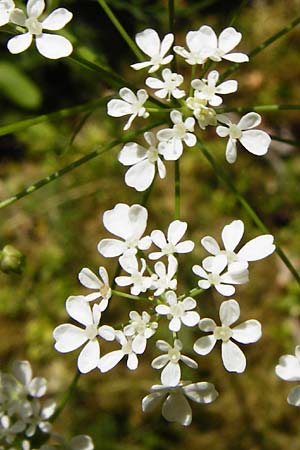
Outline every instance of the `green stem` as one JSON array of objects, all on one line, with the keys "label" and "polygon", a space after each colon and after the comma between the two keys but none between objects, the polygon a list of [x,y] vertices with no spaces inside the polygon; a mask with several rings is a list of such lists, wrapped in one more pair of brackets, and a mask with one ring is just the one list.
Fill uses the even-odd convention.
[{"label": "green stem", "polygon": [[196,65],[192,65],[191,72],[191,77],[189,91],[189,96],[191,97],[193,93],[193,88],[191,84],[191,81],[195,79],[196,69]]},{"label": "green stem", "polygon": [[2,136],[22,130],[35,125],[41,123],[51,120],[55,120],[65,118],[78,113],[83,112],[90,111],[97,108],[105,105],[107,101],[110,97],[103,97],[103,98],[91,101],[82,105],[74,106],[69,108],[65,108],[51,113],[45,114],[31,118],[20,121],[0,127],[0,136]]},{"label": "green stem", "polygon": [[76,388],[77,384],[78,381],[81,374],[77,371],[75,376],[74,378],[65,392],[65,393],[53,416],[51,417],[50,421],[53,423],[59,416],[65,407],[67,403],[71,398]]},{"label": "green stem", "polygon": [[178,299],[179,300],[181,300],[187,297],[194,297],[198,296],[198,295],[203,293],[206,290],[199,288],[194,288],[192,289],[186,293],[179,296]]},{"label": "green stem", "polygon": [[115,290],[112,290],[112,294],[117,296],[126,298],[134,300],[142,300],[149,301],[149,299],[145,297],[132,295],[130,294]]},{"label": "green stem", "polygon": [[139,135],[152,128],[157,126],[161,124],[161,122],[155,123],[142,128],[135,132],[125,133],[124,137],[115,140],[105,145],[100,146],[90,153],[59,170],[40,180],[24,189],[13,196],[6,199],[0,202],[0,209],[8,206],[12,204],[22,198],[36,191],[46,185],[78,167],[96,157],[99,156],[118,145],[124,143],[129,142]]},{"label": "green stem", "polygon": [[299,110],[300,108],[300,104],[273,104],[269,105],[252,105],[240,107],[229,107],[219,108],[216,113],[233,112],[243,113],[251,111],[258,112],[270,112],[282,110]]},{"label": "green stem", "polygon": [[[175,1],[173,0],[168,0],[168,6],[169,26],[169,31],[175,35]],[[171,63],[171,67],[173,72],[175,72],[177,71],[176,52]],[[175,41],[174,44],[172,45],[175,45]]]},{"label": "green stem", "polygon": [[270,135],[270,136],[272,140],[277,141],[288,144],[294,146],[300,146],[300,141],[288,139],[282,138],[278,136]]},{"label": "green stem", "polygon": [[143,61],[144,58],[143,55],[138,48],[135,43],[130,37],[122,25],[113,12],[107,4],[105,0],[97,0],[100,5],[122,37],[129,47],[133,52],[135,54],[139,61]]},{"label": "green stem", "polygon": [[228,26],[231,27],[232,27],[240,15],[243,9],[247,4],[250,1],[248,0],[243,0],[234,13],[232,18]]},{"label": "green stem", "polygon": [[175,161],[174,169],[175,181],[174,185],[175,189],[175,211],[174,216],[175,214],[175,219],[180,219],[180,164],[179,159]]},{"label": "green stem", "polygon": [[[258,54],[265,49],[274,42],[289,32],[294,28],[300,23],[300,16],[298,16],[287,25],[269,38],[262,42],[261,44],[256,47],[248,54],[249,58],[252,58]],[[230,74],[237,70],[240,66],[240,64],[236,63],[237,64],[233,64],[227,71],[226,70],[220,78],[220,82],[227,78]]]},{"label": "green stem", "polygon": [[[198,142],[198,146],[207,160],[208,160],[217,175],[227,186],[234,194],[237,199],[248,215],[262,232],[268,234],[272,234],[262,221],[254,210],[244,197],[237,189],[231,179],[229,175],[224,171],[204,145],[199,139]],[[278,255],[292,274],[296,281],[300,284],[300,276],[297,271],[294,267],[291,262],[282,249],[280,245],[276,241],[276,251]]]}]

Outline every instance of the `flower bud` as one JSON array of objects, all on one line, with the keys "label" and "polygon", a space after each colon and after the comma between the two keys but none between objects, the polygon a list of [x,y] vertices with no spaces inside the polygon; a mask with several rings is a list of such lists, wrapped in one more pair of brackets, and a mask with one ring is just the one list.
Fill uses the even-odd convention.
[{"label": "flower bud", "polygon": [[11,245],[6,245],[0,252],[0,270],[5,273],[21,273],[24,267],[25,261],[25,256],[18,250],[13,246]]}]

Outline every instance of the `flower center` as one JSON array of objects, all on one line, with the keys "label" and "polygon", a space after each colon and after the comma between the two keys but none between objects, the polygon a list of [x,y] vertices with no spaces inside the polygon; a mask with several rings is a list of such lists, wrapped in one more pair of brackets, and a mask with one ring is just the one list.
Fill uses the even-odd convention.
[{"label": "flower center", "polygon": [[182,302],[179,302],[179,303],[170,307],[170,311],[173,316],[176,317],[180,317],[184,314],[185,310],[182,304]]},{"label": "flower center", "polygon": [[168,243],[162,250],[163,254],[166,255],[173,254],[175,251],[176,250],[174,245],[172,243]]},{"label": "flower center", "polygon": [[233,263],[234,262],[238,260],[236,259],[238,259],[236,254],[232,251],[229,251],[225,250],[221,252],[221,253],[226,255],[228,263],[229,264]]},{"label": "flower center", "polygon": [[207,100],[202,98],[193,97],[189,97],[186,102],[186,104],[189,108],[193,110],[197,110],[197,111],[201,109],[201,108],[207,104]]},{"label": "flower center", "polygon": [[86,328],[85,332],[88,339],[92,340],[96,337],[98,333],[98,329],[97,325],[93,324],[89,325],[87,325]]},{"label": "flower center", "polygon": [[125,242],[127,246],[127,248],[136,248],[138,243],[138,239],[135,238],[135,237],[132,237],[128,238]]},{"label": "flower center", "polygon": [[228,342],[232,336],[232,331],[229,327],[224,325],[225,326],[220,326],[215,328],[214,333],[214,337],[219,340],[221,340],[224,342]]},{"label": "flower center", "polygon": [[181,354],[180,353],[177,349],[173,348],[169,350],[168,353],[169,358],[170,362],[175,363],[177,363],[180,359]]},{"label": "flower center", "polygon": [[159,54],[155,55],[151,58],[151,63],[154,65],[160,65],[162,60],[161,55]]},{"label": "flower center", "polygon": [[154,163],[157,161],[158,157],[158,149],[156,147],[152,146],[148,149],[147,154],[147,155],[149,162]]},{"label": "flower center", "polygon": [[110,289],[110,287],[104,284],[103,284],[99,290],[102,297],[105,298],[107,295]]},{"label": "flower center", "polygon": [[234,139],[240,139],[242,136],[242,132],[239,127],[235,124],[231,124],[229,128],[229,133],[231,138]]},{"label": "flower center", "polygon": [[43,27],[42,29],[42,24],[35,18],[28,18],[25,22],[25,24],[28,29],[29,33],[30,33],[33,35],[39,35],[42,33]]},{"label": "flower center", "polygon": [[214,273],[212,273],[208,275],[208,278],[207,278],[211,285],[221,284],[220,283],[221,279],[219,275]]},{"label": "flower center", "polygon": [[125,355],[131,354],[132,352],[132,346],[130,341],[128,341],[122,346],[122,350]]},{"label": "flower center", "polygon": [[216,90],[215,86],[211,86],[207,85],[202,88],[202,93],[203,93],[205,97],[210,99],[215,93],[215,88]]},{"label": "flower center", "polygon": [[180,139],[183,139],[186,135],[186,126],[182,123],[177,123],[179,124],[175,124],[173,128],[175,133],[175,136]]}]

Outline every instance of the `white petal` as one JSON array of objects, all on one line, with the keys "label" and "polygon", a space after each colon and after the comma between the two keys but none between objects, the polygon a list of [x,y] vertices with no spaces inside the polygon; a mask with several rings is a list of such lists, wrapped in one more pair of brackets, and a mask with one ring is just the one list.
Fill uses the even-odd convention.
[{"label": "white petal", "polygon": [[299,381],[300,379],[300,364],[298,359],[293,355],[283,355],[279,360],[279,364],[275,367],[275,371],[278,377],[282,378],[283,380],[290,381]]},{"label": "white petal", "polygon": [[231,300],[225,301],[221,303],[219,314],[222,325],[230,326],[231,325],[235,322],[237,321],[240,316],[240,308],[238,302],[232,299]]},{"label": "white petal", "polygon": [[240,220],[234,220],[229,224],[224,227],[222,231],[222,240],[224,244],[224,246],[227,251],[234,251],[236,247],[239,243],[244,233],[244,223]]},{"label": "white petal", "polygon": [[192,268],[193,273],[194,273],[200,277],[203,278],[207,278],[207,274],[203,268],[199,265],[194,265]]},{"label": "white petal", "polygon": [[126,115],[131,114],[132,110],[132,109],[131,105],[124,101],[119,99],[113,99],[108,102],[107,107],[107,114],[113,117],[120,117]]},{"label": "white petal", "polygon": [[237,326],[232,329],[232,338],[241,343],[246,344],[255,342],[261,338],[262,333],[261,329],[261,325],[257,320],[251,319],[250,319]]},{"label": "white petal", "polygon": [[289,393],[287,399],[288,403],[295,406],[300,406],[300,386],[295,386]]},{"label": "white petal", "polygon": [[234,372],[241,373],[245,371],[246,365],[246,359],[243,353],[238,346],[229,340],[227,343],[223,342],[221,347],[222,349],[222,358],[224,366],[229,372]]},{"label": "white petal", "polygon": [[190,425],[192,418],[192,411],[190,406],[186,398],[180,393],[171,393],[167,398],[163,404],[162,410],[162,414],[164,418],[168,421],[172,422],[176,422],[184,426]]},{"label": "white petal", "polygon": [[127,248],[125,243],[119,240],[113,239],[104,239],[99,242],[99,243],[97,247],[98,250],[100,254],[101,254],[105,257],[114,257],[119,256],[124,252],[125,252]]},{"label": "white petal", "polygon": [[106,372],[110,370],[114,367],[120,362],[124,355],[123,351],[121,350],[117,350],[109,353],[100,358],[99,362],[98,363],[98,367],[102,373]]},{"label": "white petal", "polygon": [[220,84],[216,89],[216,93],[223,94],[229,94],[237,91],[238,86],[237,81],[233,80],[229,80]]},{"label": "white petal", "polygon": [[194,343],[193,350],[197,353],[201,355],[206,355],[211,352],[215,345],[216,341],[216,339],[213,334],[211,335],[205,336],[200,338]]},{"label": "white petal", "polygon": [[98,364],[100,355],[100,348],[97,339],[93,339],[95,340],[90,340],[84,347],[80,353],[78,359],[77,363],[79,371],[82,373],[87,373],[96,368]]},{"label": "white petal", "polygon": [[209,236],[205,236],[205,237],[201,239],[201,244],[205,249],[207,251],[213,255],[217,255],[220,251],[220,248],[217,242],[214,238]]},{"label": "white petal", "polygon": [[36,36],[36,45],[39,52],[44,56],[50,59],[57,59],[68,56],[72,53],[73,49],[72,45],[69,40],[62,36],[49,34],[43,32],[40,36]]},{"label": "white petal", "polygon": [[[171,33],[167,33],[169,34],[165,35],[161,43],[160,53],[162,57],[163,56],[168,52],[172,45],[174,41],[174,35]],[[172,58],[173,60],[173,56],[172,54]]]},{"label": "white petal", "polygon": [[180,360],[189,367],[195,369],[199,368],[198,367],[198,363],[192,359],[184,355],[181,355]]},{"label": "white petal", "polygon": [[135,353],[132,353],[128,355],[127,362],[127,366],[129,370],[136,370],[138,366],[138,359]]},{"label": "white petal", "polygon": [[227,53],[232,50],[232,49],[238,45],[242,37],[242,34],[238,32],[232,27],[228,27],[222,31],[219,37],[219,48],[220,48],[226,53]]},{"label": "white petal", "polygon": [[214,31],[210,26],[204,25],[203,24],[198,31],[200,39],[200,41],[198,45],[205,47],[213,48],[213,49],[217,47],[217,37]]},{"label": "white petal", "polygon": [[125,179],[125,183],[129,186],[134,188],[140,192],[144,191],[150,186],[153,181],[155,174],[155,167],[154,163],[152,163],[147,159],[134,165],[126,172]]},{"label": "white petal", "polygon": [[181,320],[177,317],[173,317],[169,324],[169,329],[174,332],[178,332],[180,330],[181,326]]},{"label": "white petal", "polygon": [[143,398],[142,403],[142,408],[143,412],[149,412],[153,410],[157,406],[158,406],[161,401],[163,395],[165,395],[165,393],[163,392],[155,392],[153,393],[152,393]]},{"label": "white petal", "polygon": [[39,377],[35,377],[31,382],[29,386],[28,385],[28,390],[29,394],[33,397],[39,398],[45,395],[47,388],[47,381],[45,378]]},{"label": "white petal", "polygon": [[77,435],[71,439],[69,445],[71,450],[94,450],[94,445],[92,440],[89,436],[85,435]]},{"label": "white petal", "polygon": [[225,156],[228,163],[232,164],[236,161],[237,155],[236,141],[230,138],[229,139],[227,143]]},{"label": "white petal", "polygon": [[137,34],[135,39],[138,46],[144,53],[151,57],[152,56],[159,54],[160,46],[160,40],[158,34],[155,30],[151,29],[145,29],[145,30]]},{"label": "white petal", "polygon": [[174,220],[169,226],[167,235],[168,241],[174,245],[176,245],[182,237],[186,231],[187,227],[187,223],[179,220]]},{"label": "white petal", "polygon": [[249,112],[241,118],[237,125],[241,130],[246,130],[257,127],[261,122],[261,116],[258,114],[254,112]]},{"label": "white petal", "polygon": [[250,241],[244,245],[238,253],[239,257],[247,261],[254,261],[259,260],[268,256],[274,252],[275,248],[274,243],[273,245],[274,237],[271,235],[263,235],[255,238]]},{"label": "white petal", "polygon": [[197,304],[196,300],[191,297],[186,297],[182,302],[182,303],[186,312],[187,311],[194,309],[197,305]]},{"label": "white petal", "polygon": [[13,374],[21,384],[25,386],[29,384],[32,378],[32,371],[30,363],[27,361],[14,361],[13,365],[12,366],[12,372]]},{"label": "white petal", "polygon": [[56,30],[60,30],[62,28],[72,19],[73,15],[71,12],[64,8],[58,8],[53,11],[42,23],[43,29],[52,30],[52,31]]},{"label": "white petal", "polygon": [[241,53],[231,53],[224,55],[222,58],[232,62],[240,63],[247,62],[249,61],[249,57],[245,54]]},{"label": "white petal", "polygon": [[180,382],[181,372],[179,363],[175,363],[169,362],[165,367],[162,372],[161,375],[161,383],[168,386],[175,386]]},{"label": "white petal", "polygon": [[215,400],[218,396],[218,393],[215,388],[213,384],[205,382],[199,382],[197,383],[193,383],[183,387],[183,389],[187,397],[196,402],[205,404],[210,403]]},{"label": "white petal", "polygon": [[41,15],[45,8],[45,4],[44,0],[28,0],[27,5],[27,12],[29,17],[32,18],[37,18]]},{"label": "white petal", "polygon": [[157,348],[161,351],[164,352],[168,353],[168,351],[172,348],[166,341],[162,340],[158,340],[156,343]]},{"label": "white petal", "polygon": [[129,166],[137,163],[141,161],[147,157],[147,149],[136,143],[132,142],[128,143],[127,142],[121,150],[118,156],[118,160],[124,165]]},{"label": "white petal", "polygon": [[241,144],[251,153],[255,155],[261,156],[267,153],[271,140],[270,136],[266,132],[259,130],[248,130],[243,132],[242,136],[240,139]]},{"label": "white petal", "polygon": [[220,274],[225,268],[227,264],[227,259],[226,255],[222,254],[220,254],[216,256],[213,261],[211,271],[215,274]]},{"label": "white petal", "polygon": [[200,318],[199,314],[197,312],[191,311],[192,312],[188,312],[181,317],[181,319],[185,326],[192,327],[194,326],[199,322]]},{"label": "white petal", "polygon": [[87,268],[83,268],[78,275],[79,280],[82,285],[90,289],[100,289],[102,285],[100,281],[98,278],[91,270]]},{"label": "white petal", "polygon": [[137,354],[141,354],[145,352],[146,346],[147,341],[145,336],[141,335],[138,335],[133,339],[132,344],[132,350]]},{"label": "white petal", "polygon": [[157,357],[152,361],[151,366],[155,369],[160,369],[164,367],[169,361],[169,359],[168,355],[161,355]]},{"label": "white petal", "polygon": [[227,297],[232,295],[235,293],[235,289],[234,287],[230,285],[220,284],[216,284],[215,287],[216,290],[222,295]]},{"label": "white petal", "polygon": [[83,299],[85,298],[79,299],[75,299],[71,297],[69,297],[66,301],[66,309],[69,315],[75,320],[81,324],[85,325],[85,326],[93,324],[93,318],[91,308],[89,304]]},{"label": "white petal", "polygon": [[7,47],[9,51],[13,54],[17,54],[22,52],[26,50],[31,44],[32,40],[32,37],[31,33],[24,33],[26,34],[18,35],[10,39],[7,43]]},{"label": "white petal", "polygon": [[208,332],[214,331],[217,325],[216,324],[214,320],[209,318],[205,318],[200,320],[199,325],[200,330]]},{"label": "white petal", "polygon": [[62,324],[54,329],[53,336],[56,341],[55,345],[55,349],[60,352],[65,353],[72,351],[78,348],[86,342],[87,338],[84,330],[71,324]]}]

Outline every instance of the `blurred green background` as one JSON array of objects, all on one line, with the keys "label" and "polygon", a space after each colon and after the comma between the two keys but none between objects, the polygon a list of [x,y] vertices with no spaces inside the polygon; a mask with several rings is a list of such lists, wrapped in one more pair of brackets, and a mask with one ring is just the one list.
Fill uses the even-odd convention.
[{"label": "blurred green background", "polygon": [[[141,400],[151,385],[159,382],[159,374],[151,369],[150,362],[156,352],[150,344],[137,372],[130,373],[122,363],[106,375],[95,371],[80,378],[76,395],[66,408],[57,424],[57,429],[70,434],[87,433],[93,437],[96,450],[137,450],[198,449],[211,448],[215,450],[298,450],[300,446],[300,410],[286,404],[286,396],[293,383],[286,383],[275,376],[274,367],[280,355],[293,352],[295,344],[300,343],[300,303],[299,288],[279,258],[275,255],[252,265],[249,284],[237,288],[236,298],[241,304],[241,320],[256,318],[263,323],[263,337],[259,342],[245,349],[248,365],[246,372],[240,375],[230,374],[223,368],[218,350],[199,360],[199,371],[186,371],[185,378],[213,382],[221,396],[210,406],[193,405],[193,424],[187,429],[164,421],[159,410],[152,414],[141,413]],[[84,292],[76,278],[82,266],[96,271],[99,265],[105,265],[114,273],[115,261],[105,260],[97,253],[96,244],[107,234],[102,225],[102,213],[119,202],[138,203],[142,196],[123,184],[124,168],[117,160],[118,147],[84,165],[1,211],[1,247],[11,243],[26,255],[27,263],[22,275],[0,274],[0,347],[1,369],[7,370],[14,359],[30,359],[36,373],[49,378],[51,394],[60,397],[75,375],[76,353],[60,354],[53,349],[52,332],[55,326],[68,320],[63,305],[69,295]],[[0,198],[4,199],[91,151],[94,147],[121,136],[123,119],[108,119],[103,107],[86,114],[77,114],[63,120],[49,121],[0,138]],[[1,125],[80,104],[115,93],[96,72],[90,71],[67,59],[57,62],[46,60],[33,48],[17,56],[9,54],[5,45],[9,36],[1,29],[0,86]],[[296,267],[300,266],[299,245],[300,228],[299,199],[300,165],[299,148],[274,141],[267,156],[261,159],[241,150],[235,165],[229,167],[224,158],[225,140],[216,137],[214,129],[209,129],[201,134],[211,151],[271,230]],[[246,224],[245,242],[260,233],[228,189],[220,182],[199,150],[186,150],[182,159],[182,220],[189,221],[189,237],[197,243],[193,257],[181,257],[182,269],[179,275],[179,291],[183,292],[197,284],[190,267],[206,255],[198,243],[207,233],[218,238],[223,225],[240,217]],[[186,32],[207,23],[219,33],[240,11],[233,25],[244,34],[239,49],[247,53],[296,17],[300,10],[300,0],[279,1],[259,0],[246,2],[207,0],[191,1],[177,0],[176,5],[176,40],[183,45]],[[239,83],[239,93],[230,97],[225,104],[236,106],[281,103],[300,103],[300,25],[239,69],[233,76]],[[73,12],[74,18],[65,33],[74,42],[75,54],[107,64],[125,78],[143,87],[143,74],[134,72],[128,65],[137,62],[95,0],[47,1],[50,10],[58,6],[65,6]],[[168,29],[167,1],[112,0],[108,2],[130,35],[149,27],[159,30],[162,36]],[[173,218],[173,166],[168,164],[166,181],[156,180],[148,206],[150,214],[149,229],[166,227]],[[273,135],[300,141],[299,111],[263,113],[262,128]],[[137,308],[132,302],[112,300],[105,324],[125,322],[130,309]],[[201,317],[213,314],[212,299],[220,304],[222,297],[210,291],[199,299]],[[186,342],[192,343],[199,334],[196,330],[186,334]],[[219,67],[226,68],[230,65],[225,62]],[[73,140],[74,131],[80,129]]]}]

